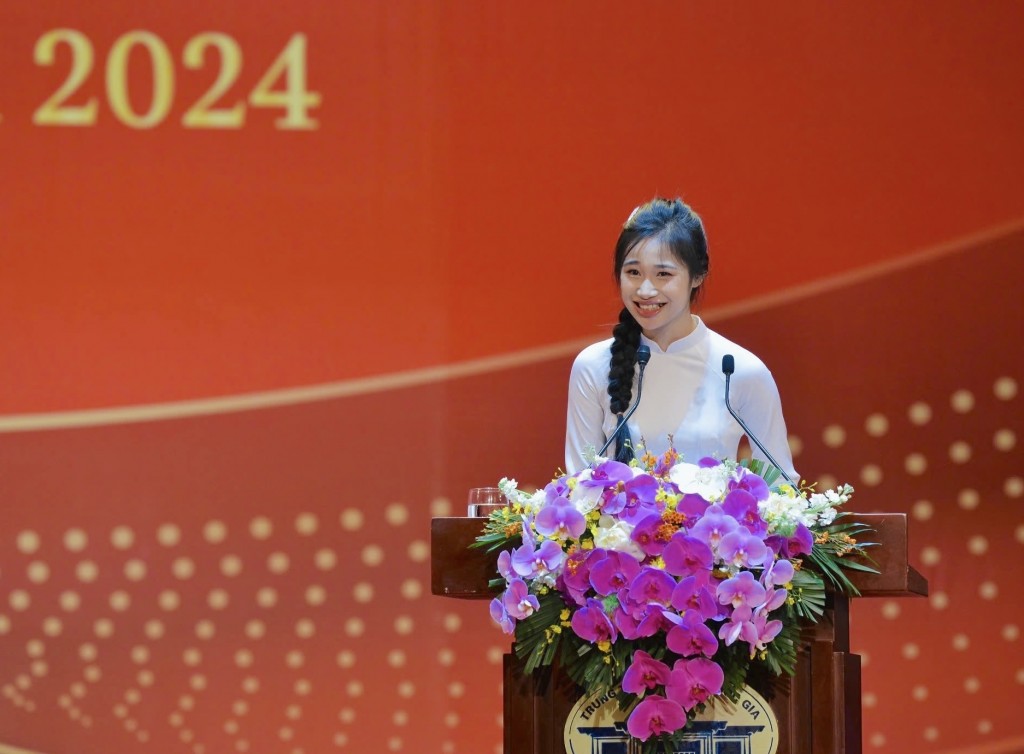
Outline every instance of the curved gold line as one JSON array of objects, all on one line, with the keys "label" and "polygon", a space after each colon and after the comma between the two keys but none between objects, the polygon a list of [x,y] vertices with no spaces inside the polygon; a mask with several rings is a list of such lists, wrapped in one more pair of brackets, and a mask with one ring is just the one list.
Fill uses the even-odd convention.
[{"label": "curved gold line", "polygon": [[273,408],[405,388],[498,371],[556,359],[588,345],[593,339],[568,342],[459,363],[329,383],[212,398],[74,411],[25,414],[0,415],[0,433],[73,428],[154,421]]},{"label": "curved gold line", "polygon": [[[595,339],[575,340],[459,363],[342,381],[221,397],[72,411],[0,415],[0,433],[77,428],[176,419],[272,408],[394,390],[520,367],[573,355]],[[702,316],[709,322],[720,321],[829,292],[919,265],[1024,231],[1024,218],[950,241],[913,254],[803,285],[798,285],[736,303],[707,310]]]},{"label": "curved gold line", "polygon": [[[980,245],[1002,239],[1024,231],[1024,217],[985,230],[963,236],[917,252],[813,282],[799,285],[714,309],[715,321],[746,314],[837,290],[891,274],[902,270],[929,263],[941,258],[966,251]],[[705,318],[712,321],[710,314]]]},{"label": "curved gold line", "polygon": [[6,744],[0,743],[0,754],[41,754],[43,753],[33,750],[25,749],[12,746]]}]

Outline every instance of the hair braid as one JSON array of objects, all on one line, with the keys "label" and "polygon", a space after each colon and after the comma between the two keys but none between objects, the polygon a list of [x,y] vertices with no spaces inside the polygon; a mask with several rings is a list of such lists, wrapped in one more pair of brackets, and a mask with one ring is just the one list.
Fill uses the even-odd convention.
[{"label": "hair braid", "polygon": [[[632,396],[632,387],[637,359],[637,349],[640,344],[641,327],[624,307],[619,314],[619,322],[613,329],[613,342],[610,348],[611,356],[608,377],[608,390],[611,411],[622,419],[622,414],[628,409]],[[623,424],[616,431],[616,459],[625,462],[632,459],[633,453],[627,442],[629,433]]]}]

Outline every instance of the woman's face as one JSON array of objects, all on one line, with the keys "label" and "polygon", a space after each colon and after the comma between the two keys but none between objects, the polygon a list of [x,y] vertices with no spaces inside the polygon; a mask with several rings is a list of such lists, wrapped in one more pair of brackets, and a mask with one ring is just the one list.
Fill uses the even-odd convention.
[{"label": "woman's face", "polygon": [[695,327],[690,311],[690,301],[693,288],[702,283],[701,279],[692,280],[688,269],[658,238],[650,238],[636,245],[626,256],[620,275],[620,290],[624,305],[640,325],[645,335],[664,349],[671,343],[688,335]]}]

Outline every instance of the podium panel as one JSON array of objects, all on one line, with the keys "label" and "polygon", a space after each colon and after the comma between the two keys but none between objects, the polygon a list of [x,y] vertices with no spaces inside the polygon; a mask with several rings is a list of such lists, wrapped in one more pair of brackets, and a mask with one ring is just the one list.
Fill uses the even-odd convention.
[{"label": "podium panel", "polygon": [[[862,754],[860,657],[850,653],[849,620],[850,596],[830,591],[824,614],[818,622],[803,628],[795,675],[751,680],[750,685],[767,700],[778,722],[779,740],[776,754]],[[504,656],[504,754],[566,754],[565,723],[583,692],[556,663],[526,674],[524,662],[511,653]],[[494,597],[487,582],[496,576],[497,553],[469,548],[483,529],[484,518],[437,518],[432,521],[432,594],[445,597],[482,600]],[[907,520],[905,514],[863,514],[849,517],[872,528],[878,545],[870,551],[878,573],[848,572],[861,597],[927,596],[927,582],[907,561]],[[634,754],[632,749],[623,749],[620,754]]]}]

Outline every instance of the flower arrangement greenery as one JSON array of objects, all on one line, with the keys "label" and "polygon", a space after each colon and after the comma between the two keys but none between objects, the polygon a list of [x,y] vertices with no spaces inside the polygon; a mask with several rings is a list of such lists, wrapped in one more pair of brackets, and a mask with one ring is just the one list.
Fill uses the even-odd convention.
[{"label": "flower arrangement greenery", "polygon": [[846,570],[874,570],[860,558],[868,544],[858,541],[868,530],[864,525],[846,520],[839,508],[854,493],[849,484],[823,492],[778,483],[775,468],[706,458],[695,464],[682,461],[672,449],[658,458],[646,452],[631,464],[597,458],[579,474],[561,475],[533,494],[519,490],[514,479],[499,482],[509,505],[491,513],[475,546],[498,549],[498,576],[491,584],[502,591],[490,604],[490,614],[505,632],[515,635],[515,651],[530,672],[557,660],[587,694],[620,688],[619,705],[628,712],[627,728],[644,753],[675,751],[689,721],[715,695],[735,701],[755,666],[774,675],[794,674],[801,623],[817,621],[823,614],[827,587],[856,594]]}]

